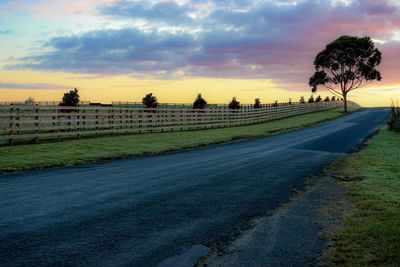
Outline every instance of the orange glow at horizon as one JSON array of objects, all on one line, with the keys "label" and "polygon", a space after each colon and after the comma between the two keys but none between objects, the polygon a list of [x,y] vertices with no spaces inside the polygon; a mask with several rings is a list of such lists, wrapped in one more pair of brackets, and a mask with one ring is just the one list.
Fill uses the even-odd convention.
[{"label": "orange glow at horizon", "polygon": [[[176,80],[134,79],[127,76],[90,76],[81,74],[61,73],[52,73],[32,71],[1,71],[0,80],[6,80],[11,83],[48,83],[61,85],[79,89],[82,101],[109,103],[113,101],[132,102],[140,102],[142,97],[147,93],[151,92],[157,96],[159,102],[168,103],[192,103],[197,94],[201,93],[209,103],[228,103],[234,95],[242,103],[253,103],[255,98],[260,98],[263,103],[271,103],[277,100],[281,102],[287,102],[290,97],[294,103],[302,96],[308,98],[311,94],[310,89],[305,85],[303,90],[291,90],[279,88],[279,84],[267,79],[228,79],[206,78],[187,78]],[[375,83],[350,93],[348,98],[364,106],[389,106],[392,100],[398,99],[400,95],[400,84],[387,84]],[[66,89],[51,89],[47,90],[37,89],[8,89],[2,88],[0,98],[0,102],[13,101],[23,101],[32,96],[36,101],[59,101]],[[321,90],[316,93],[322,96],[332,95],[327,91]]]}]

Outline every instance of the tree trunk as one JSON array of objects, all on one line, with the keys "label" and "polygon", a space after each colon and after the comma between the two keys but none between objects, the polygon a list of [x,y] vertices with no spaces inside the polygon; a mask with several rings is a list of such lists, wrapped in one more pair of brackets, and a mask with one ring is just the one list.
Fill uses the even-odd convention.
[{"label": "tree trunk", "polygon": [[345,93],[344,95],[343,93],[344,108],[344,112],[347,113],[348,112],[347,101],[347,93]]}]

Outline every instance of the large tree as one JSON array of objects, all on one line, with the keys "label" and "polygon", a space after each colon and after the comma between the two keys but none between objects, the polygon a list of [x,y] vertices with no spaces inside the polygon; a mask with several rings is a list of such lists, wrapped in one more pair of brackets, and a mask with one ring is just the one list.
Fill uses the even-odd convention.
[{"label": "large tree", "polygon": [[326,48],[317,55],[314,61],[315,73],[310,77],[309,84],[312,88],[314,94],[319,86],[323,86],[334,94],[344,99],[344,111],[347,112],[347,97],[348,93],[363,86],[368,82],[375,80],[381,81],[381,74],[376,68],[381,62],[381,52],[375,47],[373,42],[370,37],[341,36],[337,39],[326,46]]}]

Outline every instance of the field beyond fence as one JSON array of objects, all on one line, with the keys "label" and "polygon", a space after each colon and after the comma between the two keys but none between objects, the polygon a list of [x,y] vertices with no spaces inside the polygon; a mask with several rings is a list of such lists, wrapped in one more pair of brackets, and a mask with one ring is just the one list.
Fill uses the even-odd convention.
[{"label": "field beyond fence", "polygon": [[[178,106],[171,106],[155,108],[132,107],[121,105],[99,106],[84,105],[75,107],[69,107],[54,105],[26,105],[20,104],[6,105],[0,105],[0,145],[9,145],[33,142],[60,140],[90,136],[112,135],[138,133],[194,130],[238,126],[252,124],[313,112],[335,108],[343,106],[343,101],[323,102],[302,104],[298,103],[273,105],[265,105],[259,109],[251,106],[244,106],[240,109],[235,110],[229,109],[225,106],[216,105],[202,109],[183,108]],[[349,102],[349,106],[359,106],[353,102]]]}]

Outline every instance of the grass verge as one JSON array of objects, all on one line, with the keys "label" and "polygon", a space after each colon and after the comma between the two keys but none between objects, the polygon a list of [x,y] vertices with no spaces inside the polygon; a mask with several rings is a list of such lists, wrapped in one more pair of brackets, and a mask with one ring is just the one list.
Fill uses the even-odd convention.
[{"label": "grass verge", "polygon": [[135,135],[131,135],[85,139],[55,143],[34,144],[30,145],[23,145],[11,147],[0,147],[0,173],[60,166],[65,166],[136,156],[159,153],[237,140],[257,137],[305,127],[318,123],[336,118],[342,115],[341,108],[306,114],[274,121],[253,125],[237,127],[180,132],[160,133],[154,133]]},{"label": "grass verge", "polygon": [[327,253],[327,259],[333,266],[400,266],[400,134],[389,131],[384,126],[378,134],[371,139],[367,148],[347,157],[335,167],[338,176],[355,206],[355,210],[346,216],[343,223],[334,235]]}]

